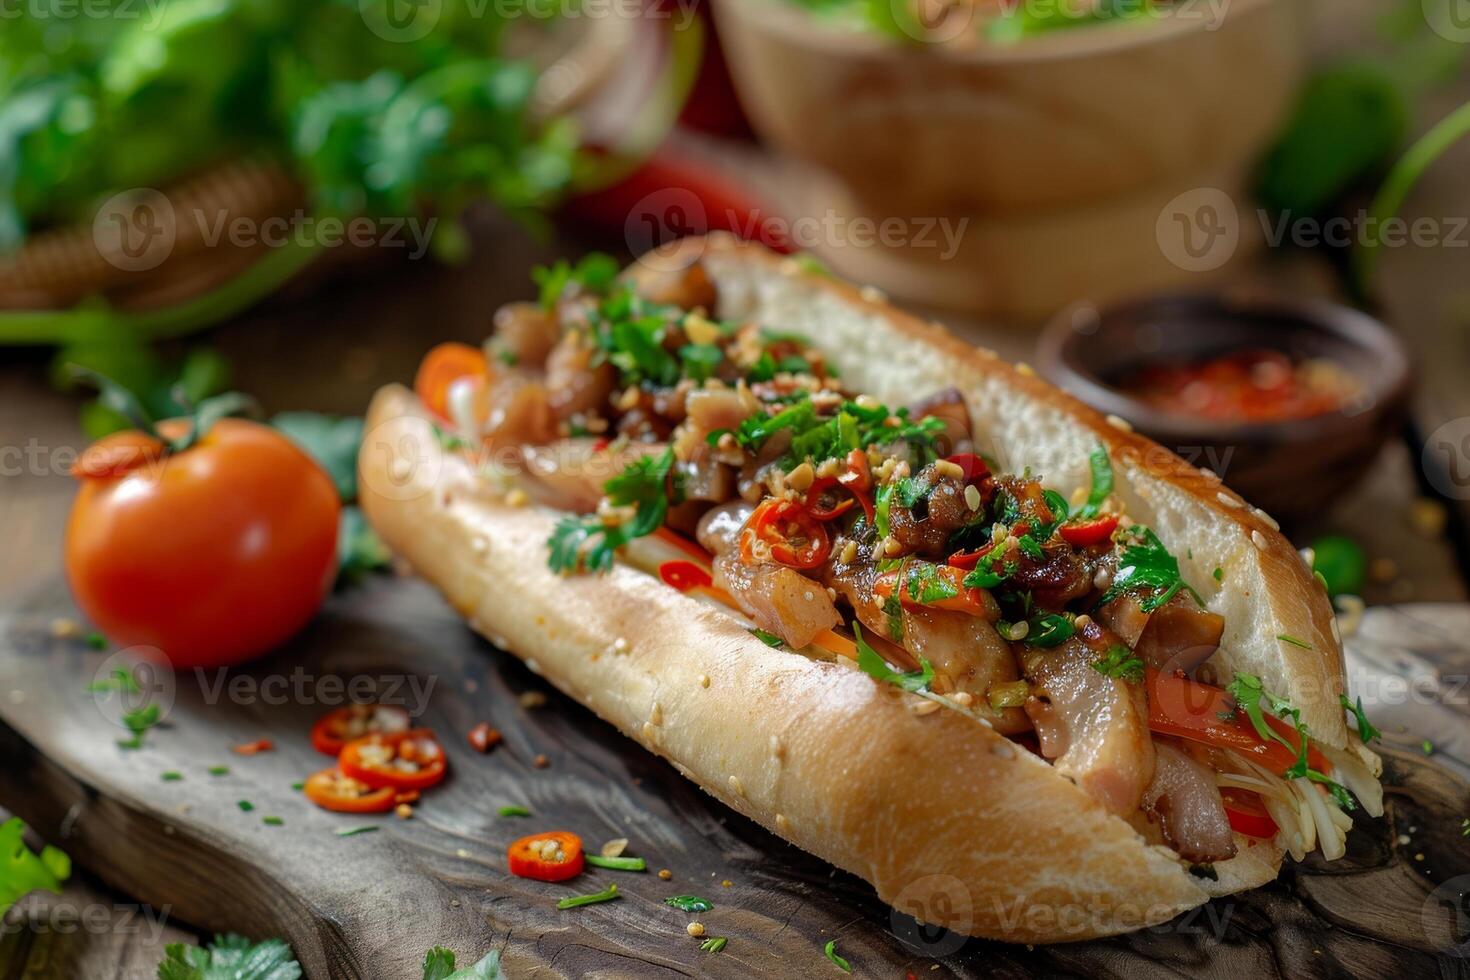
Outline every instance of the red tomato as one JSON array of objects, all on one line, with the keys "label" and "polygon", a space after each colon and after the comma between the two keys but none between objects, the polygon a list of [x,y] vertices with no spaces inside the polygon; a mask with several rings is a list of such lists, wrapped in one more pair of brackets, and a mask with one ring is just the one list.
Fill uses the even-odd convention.
[{"label": "red tomato", "polygon": [[465,377],[486,378],[489,370],[488,359],[479,348],[456,342],[446,342],[433,347],[425,356],[415,377],[414,390],[425,405],[441,419],[449,420],[448,397],[449,388],[455,381]]},{"label": "red tomato", "polygon": [[563,831],[553,831],[528,836],[515,841],[508,849],[509,871],[516,876],[547,882],[560,882],[575,877],[583,871],[585,864],[582,842],[577,835]]},{"label": "red tomato", "polygon": [[[1244,712],[1237,710],[1233,699],[1224,690],[1185,678],[1162,674],[1151,669],[1146,672],[1151,731],[1231,750],[1250,758],[1279,775],[1293,766],[1298,754],[1278,742],[1261,738]],[[1299,741],[1295,729],[1266,713],[1266,724],[1294,744]],[[1328,773],[1331,767],[1317,749],[1308,744],[1308,764],[1319,772]]]},{"label": "red tomato", "polygon": [[[240,662],[276,647],[298,631],[314,614],[336,575],[339,496],[329,476],[291,441],[272,428],[238,418],[217,421],[192,448],[171,456],[149,448],[156,442],[138,432],[114,433],[87,450],[74,472],[82,483],[69,517],[65,547],[66,574],[77,605],[102,633],[120,646],[145,645],[159,648],[175,667],[216,666]],[[183,435],[185,423],[177,420],[160,424],[166,436]]]},{"label": "red tomato", "polygon": [[405,732],[410,728],[410,715],[404,708],[390,705],[352,704],[331,711],[324,715],[314,724],[311,734],[312,745],[321,753],[336,758],[347,742],[372,734]]},{"label": "red tomato", "polygon": [[337,768],[328,768],[309,777],[304,786],[304,791],[309,800],[322,808],[336,812],[355,813],[374,813],[385,812],[395,807],[395,790],[390,787],[373,788],[344,775]]},{"label": "red tomato", "polygon": [[1234,788],[1223,788],[1221,794],[1230,826],[1236,831],[1250,837],[1262,839],[1272,839],[1278,831],[1278,827],[1262,803],[1258,794]]},{"label": "red tomato", "polygon": [[1092,520],[1062,525],[1059,532],[1063,539],[1075,547],[1084,547],[1101,544],[1109,540],[1119,523],[1119,517],[1115,515],[1106,515]]},{"label": "red tomato", "polygon": [[397,790],[424,790],[444,780],[447,765],[444,752],[433,733],[425,728],[406,732],[371,735],[349,742],[343,747],[339,760],[339,767],[345,775],[373,787],[390,787]]},{"label": "red tomato", "polygon": [[820,567],[830,554],[831,544],[827,531],[821,523],[811,516],[803,506],[793,501],[771,498],[763,502],[749,519],[747,532],[742,537],[742,553],[747,559],[751,559],[753,539],[767,545],[772,561],[797,569],[806,570]]}]

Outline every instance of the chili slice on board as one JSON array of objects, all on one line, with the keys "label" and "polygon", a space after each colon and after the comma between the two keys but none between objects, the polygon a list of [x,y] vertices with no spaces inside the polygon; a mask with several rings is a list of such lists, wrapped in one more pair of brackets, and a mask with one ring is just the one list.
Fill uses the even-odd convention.
[{"label": "chili slice on board", "polygon": [[347,742],[373,734],[389,734],[406,731],[410,728],[410,715],[404,708],[392,705],[350,704],[325,713],[314,725],[311,734],[312,745],[317,751],[334,758],[338,757]]},{"label": "chili slice on board", "polygon": [[317,772],[306,780],[303,789],[308,799],[318,806],[334,812],[353,813],[377,813],[389,811],[395,806],[396,791],[390,787],[374,788],[343,774],[336,768],[329,768]]},{"label": "chili slice on board", "polygon": [[584,870],[585,862],[582,842],[577,835],[563,831],[550,831],[521,838],[510,845],[507,852],[510,872],[519,877],[548,882],[561,882],[577,876]]},{"label": "chili slice on board", "polygon": [[427,729],[416,729],[407,732],[371,735],[346,743],[339,758],[339,766],[344,774],[373,787],[389,787],[399,790],[422,790],[437,784],[445,778],[447,766],[445,754],[433,732]]}]

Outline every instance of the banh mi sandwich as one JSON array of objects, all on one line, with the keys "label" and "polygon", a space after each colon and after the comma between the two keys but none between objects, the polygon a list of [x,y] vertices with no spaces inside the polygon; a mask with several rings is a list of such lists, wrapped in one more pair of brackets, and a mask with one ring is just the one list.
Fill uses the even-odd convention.
[{"label": "banh mi sandwich", "polygon": [[867,880],[898,909],[968,934],[1025,942],[1069,941],[1148,927],[1208,900],[1273,880],[1285,855],[1341,857],[1354,808],[1381,815],[1380,760],[1364,745],[1374,730],[1345,696],[1341,643],[1325,589],[1270,519],[1203,472],[1040,380],[800,261],[713,235],[648,255],[623,274],[604,256],[539,271],[541,301],[504,307],[484,348],[441,344],[423,362],[414,391],[390,386],[373,400],[360,464],[364,509],[385,542],[441,591],[474,628],[727,804],[785,839]]}]

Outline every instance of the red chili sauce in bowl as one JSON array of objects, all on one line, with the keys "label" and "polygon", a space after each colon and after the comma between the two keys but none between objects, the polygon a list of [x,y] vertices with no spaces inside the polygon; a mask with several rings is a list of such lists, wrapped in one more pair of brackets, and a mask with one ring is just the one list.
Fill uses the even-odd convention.
[{"label": "red chili sauce in bowl", "polygon": [[1246,349],[1207,359],[1156,363],[1124,375],[1118,386],[1122,391],[1162,411],[1221,421],[1265,423],[1311,418],[1339,410],[1360,393],[1360,385],[1352,375],[1332,361],[1318,358],[1296,360],[1282,352],[1266,349]]}]

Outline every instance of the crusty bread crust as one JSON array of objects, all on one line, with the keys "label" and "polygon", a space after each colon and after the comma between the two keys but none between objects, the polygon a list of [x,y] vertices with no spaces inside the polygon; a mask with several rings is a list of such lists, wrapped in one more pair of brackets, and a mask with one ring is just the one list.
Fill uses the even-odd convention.
[{"label": "crusty bread crust", "polygon": [[[411,392],[392,386],[378,393],[370,409],[360,464],[362,506],[383,539],[440,589],[471,625],[726,803],[784,838],[873,883],[882,899],[910,915],[966,933],[1020,942],[1063,942],[1119,933],[1162,922],[1215,896],[1257,886],[1275,877],[1282,856],[1278,847],[1237,837],[1241,855],[1215,865],[1218,882],[1192,876],[1173,852],[1147,842],[1045,763],[992,731],[952,712],[914,713],[919,701],[843,667],[768,648],[728,617],[625,566],[603,576],[560,577],[546,568],[544,547],[557,515],[508,503],[462,454],[444,452]],[[1260,674],[1270,688],[1293,698],[1318,738],[1341,747],[1347,731],[1335,697],[1342,687],[1341,656],[1326,598],[1288,541],[1212,479],[1035,378],[885,305],[881,298],[801,269],[758,247],[714,237],[686,241],[657,265],[702,258],[720,292],[720,317],[750,316],[806,335],[836,363],[851,387],[900,404],[951,385],[964,392],[985,448],[1015,470],[1026,464],[1064,493],[1086,483],[1085,458],[1099,442],[1108,447],[1130,515],[1153,525],[1211,607],[1228,618],[1222,667]],[[1274,639],[1282,634],[1304,640],[1310,651]],[[1223,586],[1209,573],[1224,568]]]}]

